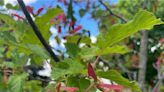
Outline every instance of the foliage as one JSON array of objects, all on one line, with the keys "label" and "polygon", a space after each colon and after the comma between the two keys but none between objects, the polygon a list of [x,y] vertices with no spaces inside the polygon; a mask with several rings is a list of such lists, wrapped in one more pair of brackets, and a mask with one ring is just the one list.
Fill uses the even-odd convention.
[{"label": "foliage", "polygon": [[[97,37],[97,43],[91,43],[90,38],[86,36],[80,36],[78,35],[78,31],[83,27],[81,27],[73,33],[69,32],[66,38],[67,42],[64,44],[67,50],[66,52],[69,56],[69,58],[65,57],[64,60],[62,56],[57,56],[62,60],[57,63],[51,62],[52,68],[52,73],[51,77],[55,80],[55,84],[49,84],[46,88],[42,88],[37,85],[41,83],[38,80],[28,81],[27,82],[28,76],[23,69],[24,65],[28,58],[32,58],[34,63],[37,65],[41,65],[41,62],[46,59],[51,58],[39,41],[29,25],[25,19],[15,20],[11,15],[0,13],[0,22],[2,22],[0,25],[0,47],[5,48],[1,50],[0,65],[0,69],[7,69],[12,68],[13,71],[8,80],[7,85],[3,81],[4,81],[3,77],[6,77],[2,71],[0,71],[0,82],[1,80],[0,87],[0,91],[7,92],[41,92],[45,92],[51,89],[58,87],[58,83],[63,83],[67,87],[75,87],[79,88],[78,92],[83,92],[87,90],[89,86],[93,87],[88,91],[93,92],[97,89],[96,85],[99,84],[99,81],[92,81],[95,79],[88,77],[91,75],[86,71],[88,70],[87,65],[91,63],[95,63],[97,61],[98,57],[102,57],[106,55],[113,54],[124,54],[130,52],[127,47],[119,44],[119,42],[137,32],[141,30],[151,30],[155,25],[164,24],[161,20],[156,18],[152,13],[145,10],[139,10],[135,15],[129,22],[122,24],[114,24],[109,27],[107,32],[101,32]],[[52,23],[51,20],[57,17],[62,13],[62,9],[58,8],[53,8],[49,9],[48,8],[46,13],[40,16],[35,16],[35,22],[43,35],[47,42],[49,42],[50,33],[49,31],[50,27],[63,24],[62,23]],[[98,79],[102,78],[106,78],[111,80],[121,85],[132,89],[137,92],[141,92],[141,91],[138,85],[135,81],[130,81],[122,76],[120,73],[115,70],[110,70],[105,72],[103,71],[99,71],[93,64],[92,72],[96,71]],[[68,6],[67,16],[68,20],[65,22],[64,26],[69,25],[69,31],[73,30],[72,25],[70,28],[68,21],[69,20],[76,22],[76,20],[73,14],[73,10],[72,1]],[[79,37],[82,37],[79,43],[83,43],[88,44],[80,49],[77,43]],[[84,15],[84,11],[80,10],[82,16]],[[8,58],[12,60],[7,61]],[[98,18],[101,15],[97,15]]]}]

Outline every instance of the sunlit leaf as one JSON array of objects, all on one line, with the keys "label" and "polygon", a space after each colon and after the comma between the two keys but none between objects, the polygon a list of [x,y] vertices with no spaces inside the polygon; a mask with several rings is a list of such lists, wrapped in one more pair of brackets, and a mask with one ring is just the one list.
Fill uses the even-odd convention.
[{"label": "sunlit leaf", "polygon": [[95,80],[93,81],[97,81],[97,77],[93,68],[91,64],[89,62],[88,64],[88,76],[90,76]]},{"label": "sunlit leaf", "polygon": [[121,91],[123,88],[124,87],[120,85],[108,84],[98,84],[97,87],[102,88],[106,88],[118,91]]},{"label": "sunlit leaf", "polygon": [[27,74],[24,74],[24,73],[20,75],[15,75],[11,76],[8,82],[9,86],[12,91],[13,92],[23,92],[23,85],[27,76]]},{"label": "sunlit leaf", "polygon": [[130,87],[131,88],[137,92],[141,92],[139,85],[134,81],[130,81],[127,79],[123,77],[122,76],[122,75],[115,70],[110,70],[106,72],[99,71],[97,72],[97,76],[108,79],[112,81],[116,82],[116,83],[126,87]]},{"label": "sunlit leaf", "polygon": [[[83,72],[81,71],[84,67],[81,63],[74,59],[65,59],[65,60],[60,62],[56,64],[56,68],[55,66],[52,73],[52,77],[55,79],[59,79],[58,78],[62,77],[67,74],[77,74]],[[60,66],[57,64],[61,64],[59,63],[64,63],[65,64],[66,62],[67,66],[65,66],[65,68],[58,67]]]},{"label": "sunlit leaf", "polygon": [[156,17],[151,13],[145,10],[141,10],[134,16],[133,20],[132,20],[125,24],[118,24],[114,25],[111,27],[109,29],[108,33],[105,35],[102,36],[104,37],[98,38],[98,43],[99,47],[104,48],[105,48],[116,43],[117,43],[123,39],[141,30],[148,30],[152,29],[154,25],[156,25],[163,24],[163,23],[160,19],[156,19]]},{"label": "sunlit leaf", "polygon": [[67,49],[67,53],[72,57],[74,57],[78,55],[80,49],[79,48],[76,44],[70,43],[65,43],[66,49]]},{"label": "sunlit leaf", "polygon": [[[90,81],[89,80],[82,77],[78,78],[77,76],[71,76],[67,78],[67,85],[70,87],[75,87],[79,88],[79,91],[77,92],[83,92],[87,89],[90,84]],[[93,89],[92,88],[92,90],[93,90]]]},{"label": "sunlit leaf", "polygon": [[50,36],[50,33],[49,28],[53,25],[50,23],[51,19],[52,19],[57,15],[61,13],[63,11],[61,9],[57,8],[51,8],[53,9],[48,9],[46,13],[47,14],[45,14],[41,16],[36,18],[35,21],[35,22],[39,28],[43,36],[46,40],[47,42]]}]

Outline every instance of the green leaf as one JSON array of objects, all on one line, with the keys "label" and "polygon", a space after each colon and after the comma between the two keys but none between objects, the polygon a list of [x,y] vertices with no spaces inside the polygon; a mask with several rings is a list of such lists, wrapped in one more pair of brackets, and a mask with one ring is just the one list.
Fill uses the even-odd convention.
[{"label": "green leaf", "polygon": [[0,43],[16,44],[17,44],[16,38],[8,31],[0,31],[0,38],[1,36]]},{"label": "green leaf", "polygon": [[65,43],[66,49],[67,49],[67,53],[72,57],[74,57],[78,55],[80,49],[79,48],[76,44],[72,43]]},{"label": "green leaf", "polygon": [[72,2],[74,1],[70,0],[70,2],[68,6],[67,14],[67,18],[69,18],[73,21],[75,22],[76,20],[74,16],[72,15],[74,14]]},{"label": "green leaf", "polygon": [[30,27],[26,27],[28,26],[26,22],[22,21],[16,21],[10,16],[9,15],[0,13],[0,19],[4,21],[5,22],[2,27],[1,25],[0,27],[0,31],[6,31],[13,30],[13,32],[11,32],[13,36],[14,36],[18,43],[19,42],[23,39],[23,36],[25,32],[25,30],[26,30]]},{"label": "green leaf", "polygon": [[[74,35],[72,36],[68,36],[67,38],[67,42],[72,43],[77,43],[77,42],[80,37],[80,35]],[[81,43],[83,43],[90,44],[91,42],[90,38],[86,36],[81,36],[80,44]]]},{"label": "green leaf", "polygon": [[80,17],[83,17],[85,14],[86,10],[82,9],[79,10]]},{"label": "green leaf", "polygon": [[4,5],[4,0],[1,0],[0,5]]},{"label": "green leaf", "polygon": [[7,24],[4,24],[0,26],[0,31],[7,31],[11,29]]},{"label": "green leaf", "polygon": [[110,28],[107,34],[102,36],[98,36],[101,38],[98,38],[98,43],[99,47],[104,48],[105,48],[119,42],[120,41],[125,38],[141,30],[148,30],[152,29],[154,25],[157,25],[162,24],[164,23],[159,20],[161,19],[156,19],[156,17],[151,13],[145,10],[141,10],[134,16],[133,20],[132,20],[129,22],[125,24],[120,24],[114,25],[111,27]]},{"label": "green leaf", "polygon": [[11,17],[9,15],[0,13],[0,19],[4,21],[5,23],[14,28],[16,23],[14,19]]},{"label": "green leaf", "polygon": [[71,76],[67,78],[67,86],[70,87],[75,87],[79,88],[79,91],[77,92],[85,92],[85,91],[88,87],[90,85],[90,81],[84,78],[79,78],[76,76],[77,77]]},{"label": "green leaf", "polygon": [[83,36],[80,41],[80,43],[83,43],[90,44],[91,42],[90,38],[86,36]]},{"label": "green leaf", "polygon": [[106,72],[99,71],[97,72],[97,76],[108,79],[117,83],[123,86],[132,88],[134,90],[137,92],[141,92],[140,88],[136,82],[134,81],[130,81],[127,79],[123,77],[122,76],[122,75],[115,70],[110,70]]},{"label": "green leaf", "polygon": [[58,8],[51,8],[53,9],[48,9],[46,13],[47,14],[42,15],[41,17],[37,17],[35,20],[35,22],[39,28],[43,36],[46,40],[47,41],[48,41],[50,36],[50,32],[49,29],[52,25],[50,22],[51,19],[54,18],[54,17],[62,12],[62,10]]},{"label": "green leaf", "polygon": [[27,77],[27,74],[22,74],[20,75],[16,75],[10,76],[8,83],[10,88],[12,91],[13,92],[23,92],[23,85]]},{"label": "green leaf", "polygon": [[67,42],[72,43],[77,43],[78,38],[79,40],[79,35],[75,35],[73,36],[69,36],[65,39],[67,39]]},{"label": "green leaf", "polygon": [[82,71],[84,67],[81,63],[74,59],[64,59],[66,60],[56,63],[56,67],[53,69],[52,76],[54,79],[57,79],[61,77],[64,77],[64,75],[69,74],[74,74],[74,75],[82,72],[81,69]]},{"label": "green leaf", "polygon": [[101,52],[101,50],[100,50],[96,53],[100,53],[102,54],[100,55],[113,54],[117,54],[115,53],[120,54],[124,54],[130,51],[128,49],[126,46],[121,46],[115,45],[117,46],[108,47],[104,49],[102,53]]},{"label": "green leaf", "polygon": [[81,50],[79,54],[81,58],[88,59],[89,59],[97,55],[97,51],[99,51],[99,48],[95,46],[91,46],[93,47],[88,48],[90,47],[85,47],[81,48]]},{"label": "green leaf", "polygon": [[2,67],[9,68],[14,68],[15,66],[13,62],[5,62],[5,60],[2,64]]},{"label": "green leaf", "polygon": [[7,9],[11,9],[18,10],[19,8],[19,6],[18,5],[14,6],[13,5],[8,3],[7,5],[6,3],[6,7]]},{"label": "green leaf", "polygon": [[33,31],[30,27],[31,26],[26,26],[30,28],[26,30],[24,35],[23,36],[23,42],[21,43],[27,44],[25,43],[33,44],[37,44],[41,45],[41,43]]},{"label": "green leaf", "polygon": [[41,84],[41,81],[33,80],[29,80],[31,81],[27,81],[24,85],[25,85],[24,89],[25,87],[25,90],[30,90],[30,92],[43,92],[40,90],[44,89],[38,84]]},{"label": "green leaf", "polygon": [[87,47],[85,47],[81,48],[81,50],[79,54],[81,57],[82,58],[83,58],[87,59],[88,57],[88,59],[98,55],[114,54],[124,54],[128,52],[129,52],[128,48],[124,46],[120,46],[116,45],[117,46],[107,47],[104,49],[103,50],[95,46]]},{"label": "green leaf", "polygon": [[39,57],[45,59],[49,57],[47,53],[44,48],[38,45],[32,44],[27,44],[23,47],[28,50],[29,50],[33,53],[37,55]]}]

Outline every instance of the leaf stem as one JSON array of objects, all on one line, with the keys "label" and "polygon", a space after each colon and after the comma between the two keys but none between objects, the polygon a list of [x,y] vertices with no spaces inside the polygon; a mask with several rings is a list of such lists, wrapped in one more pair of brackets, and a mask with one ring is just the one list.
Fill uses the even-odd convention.
[{"label": "leaf stem", "polygon": [[32,19],[26,8],[24,3],[23,0],[17,0],[21,8],[27,19],[29,23],[33,29],[34,33],[35,33],[42,44],[49,53],[53,59],[57,62],[61,61],[59,59],[52,50],[50,46],[48,45],[40,32],[38,28]]},{"label": "leaf stem", "polygon": [[108,9],[108,6],[102,1],[104,0],[99,0],[100,4],[102,4],[110,14],[118,18],[124,22],[125,23],[128,21],[122,17],[121,16],[114,13],[113,12],[109,7]]},{"label": "leaf stem", "polygon": [[90,92],[90,90],[94,87],[95,83],[91,83],[88,87],[84,92]]}]

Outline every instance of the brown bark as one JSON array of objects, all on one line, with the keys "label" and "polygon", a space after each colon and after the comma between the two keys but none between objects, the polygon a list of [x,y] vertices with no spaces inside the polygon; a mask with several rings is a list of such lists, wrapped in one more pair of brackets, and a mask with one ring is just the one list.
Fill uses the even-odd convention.
[{"label": "brown bark", "polygon": [[145,76],[146,72],[147,57],[147,51],[148,37],[148,31],[143,30],[142,33],[140,44],[139,61],[140,59],[139,66],[139,71],[138,78],[138,82],[143,91],[144,91]]}]

